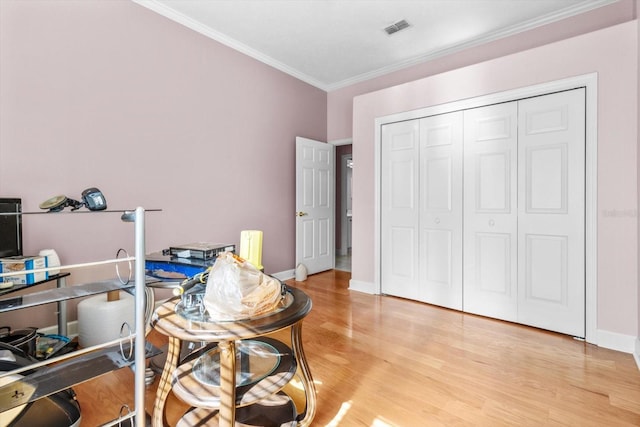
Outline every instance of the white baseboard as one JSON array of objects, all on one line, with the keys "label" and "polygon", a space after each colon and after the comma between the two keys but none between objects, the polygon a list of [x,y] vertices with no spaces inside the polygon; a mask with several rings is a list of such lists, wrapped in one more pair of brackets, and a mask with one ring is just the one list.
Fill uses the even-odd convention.
[{"label": "white baseboard", "polygon": [[597,330],[596,333],[597,339],[596,344],[601,347],[626,353],[633,354],[637,352],[638,346],[637,341],[637,337],[622,334],[603,330]]},{"label": "white baseboard", "polygon": [[[78,324],[77,320],[67,323],[67,336],[72,339],[78,336]],[[58,328],[57,324],[52,326],[45,327],[37,330],[38,333],[46,335],[53,335],[58,334]]]},{"label": "white baseboard", "polygon": [[374,283],[370,282],[359,281],[351,279],[349,282],[349,290],[351,290],[371,294],[379,294],[378,290],[375,286]]},{"label": "white baseboard", "polygon": [[638,337],[635,342],[635,350],[633,354],[634,358],[639,369],[640,369],[640,337]]},{"label": "white baseboard", "polygon": [[272,274],[271,275],[277,279],[283,281],[285,281],[291,279],[295,277],[295,269],[290,269],[292,270],[288,270]]}]

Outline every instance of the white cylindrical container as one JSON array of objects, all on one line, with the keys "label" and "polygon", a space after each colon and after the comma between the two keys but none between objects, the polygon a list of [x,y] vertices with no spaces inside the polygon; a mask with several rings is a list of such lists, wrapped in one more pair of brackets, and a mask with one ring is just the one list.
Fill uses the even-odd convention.
[{"label": "white cylindrical container", "polygon": [[307,278],[308,271],[305,265],[301,263],[298,265],[295,270],[295,281],[305,281]]},{"label": "white cylindrical container", "polygon": [[[40,256],[46,257],[47,261],[47,267],[57,267],[61,265],[60,259],[59,259],[58,255],[54,249],[44,249],[39,252]],[[60,273],[60,269],[48,270],[49,276],[56,275]]]},{"label": "white cylindrical container", "polygon": [[77,307],[78,321],[78,335],[79,345],[84,348],[95,345],[114,340],[119,338],[122,325],[124,322],[128,323],[130,329],[126,327],[122,330],[124,335],[135,332],[134,297],[128,293],[121,291],[118,300],[109,301],[107,294],[102,294],[85,299],[80,302]]}]

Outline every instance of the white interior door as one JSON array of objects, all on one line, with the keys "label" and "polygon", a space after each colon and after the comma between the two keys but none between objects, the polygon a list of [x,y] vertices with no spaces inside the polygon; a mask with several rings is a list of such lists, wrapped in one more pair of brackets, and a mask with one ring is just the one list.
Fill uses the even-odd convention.
[{"label": "white interior door", "polygon": [[517,101],[473,109],[464,111],[464,303],[464,311],[517,322],[517,152],[518,148],[517,121]]},{"label": "white interior door", "polygon": [[420,120],[420,208],[419,281],[422,301],[458,310],[462,310],[462,176],[463,112],[458,112],[428,117]]},{"label": "white interior door", "polygon": [[309,274],[312,274],[334,268],[335,236],[334,226],[335,216],[335,175],[334,171],[335,155],[333,145],[305,138],[297,137],[296,142],[296,266],[300,263],[304,264]]},{"label": "white interior door", "polygon": [[585,114],[585,89],[568,91],[524,100],[519,102],[519,138],[518,187],[519,209],[518,244],[519,248],[518,285],[518,322],[581,337],[585,336]]},{"label": "white interior door", "polygon": [[387,124],[381,128],[381,249],[381,293],[420,300],[419,267],[419,197],[418,193],[419,177],[419,120]]}]

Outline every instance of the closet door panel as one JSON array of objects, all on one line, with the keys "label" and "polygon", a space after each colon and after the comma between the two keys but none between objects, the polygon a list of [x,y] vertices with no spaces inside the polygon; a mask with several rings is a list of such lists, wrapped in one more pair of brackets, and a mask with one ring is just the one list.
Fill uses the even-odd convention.
[{"label": "closet door panel", "polygon": [[452,232],[445,230],[432,230],[426,229],[421,237],[422,241],[424,268],[424,282],[447,287],[451,286],[452,278]]},{"label": "closet door panel", "polygon": [[382,128],[381,155],[381,267],[382,293],[413,299],[419,299],[419,199],[419,120],[386,124]]},{"label": "closet door panel", "polygon": [[511,298],[512,287],[511,284],[511,267],[514,260],[511,259],[512,251],[511,233],[483,233],[479,232],[475,234],[476,244],[475,250],[477,267],[476,268],[475,281],[479,290],[486,293],[497,294],[507,299]]},{"label": "closet door panel", "polygon": [[567,261],[567,236],[552,236],[527,234],[525,244],[524,263],[526,270],[524,274],[524,301],[535,302],[546,304],[566,305],[568,290],[567,269],[565,268]]},{"label": "closet door panel", "polygon": [[473,176],[475,188],[475,198],[476,202],[474,208],[476,213],[502,213],[507,214],[511,213],[511,191],[513,184],[511,181],[511,162],[512,156],[511,149],[506,148],[497,148],[490,151],[477,153],[475,159],[475,176]]},{"label": "closet door panel", "polygon": [[517,316],[517,167],[517,102],[466,110],[464,114],[464,264],[463,305],[464,311],[516,322]]},{"label": "closet door panel", "polygon": [[462,310],[462,155],[463,133],[463,113],[459,111],[447,114],[432,116],[420,120],[420,300],[433,304],[459,310]]},{"label": "closet door panel", "polygon": [[584,259],[585,237],[584,201],[585,185],[585,103],[584,88],[520,101],[519,126],[519,197],[522,201],[519,207],[519,250],[522,255],[519,260],[519,307],[518,322],[581,337],[585,335],[585,263]]},{"label": "closet door panel", "polygon": [[567,153],[567,143],[558,143],[560,144],[545,145],[534,147],[526,147],[524,155],[526,187],[524,191],[526,207],[526,213],[548,213],[567,214],[567,188],[568,176]]}]

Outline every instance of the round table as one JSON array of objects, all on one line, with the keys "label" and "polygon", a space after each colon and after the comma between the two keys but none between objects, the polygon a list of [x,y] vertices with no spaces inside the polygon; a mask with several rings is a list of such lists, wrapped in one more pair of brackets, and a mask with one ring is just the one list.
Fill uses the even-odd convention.
[{"label": "round table", "polygon": [[[201,300],[202,295],[192,294],[169,300],[156,309],[151,320],[152,327],[169,338],[168,353],[156,395],[151,426],[162,427],[166,425],[164,408],[169,391],[173,390],[177,396],[195,408],[183,416],[178,425],[218,425],[224,427],[240,425],[269,425],[269,417],[282,417],[292,407],[291,425],[308,426],[315,415],[316,391],[304,354],[301,337],[302,322],[312,307],[311,300],[302,290],[288,287],[279,307],[271,313],[253,318],[230,321],[214,321],[192,301]],[[184,341],[202,343],[202,347],[180,361],[181,348]],[[263,373],[252,376],[249,370],[257,365]],[[238,381],[238,370],[251,378]],[[274,349],[269,356],[264,349]],[[273,423],[283,424],[281,418]],[[259,352],[250,350],[259,347]],[[252,424],[257,420],[262,424]]]}]

